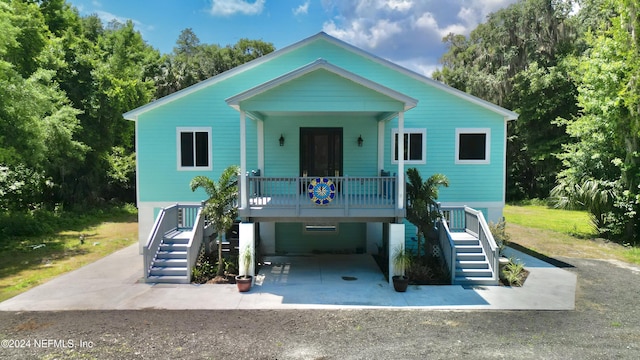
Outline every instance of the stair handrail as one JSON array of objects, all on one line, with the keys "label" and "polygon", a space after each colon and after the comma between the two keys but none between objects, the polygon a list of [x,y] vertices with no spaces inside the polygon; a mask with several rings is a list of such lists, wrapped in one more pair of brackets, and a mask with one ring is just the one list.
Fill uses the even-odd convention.
[{"label": "stair handrail", "polygon": [[151,232],[143,249],[144,267],[144,278],[148,279],[151,268],[158,252],[165,233],[177,227],[178,223],[178,204],[175,204],[161,209],[155,221]]},{"label": "stair handrail", "polygon": [[189,283],[191,282],[192,270],[196,262],[199,255],[204,236],[204,228],[205,216],[203,212],[204,202],[198,208],[196,218],[193,225],[193,230],[187,246],[187,279]]},{"label": "stair handrail", "polygon": [[[478,237],[480,243],[484,250],[487,260],[492,272],[492,280],[497,282],[499,278],[498,268],[499,270],[499,248],[491,232],[482,212],[465,206],[466,222],[466,231],[472,233]],[[469,220],[474,219],[473,224],[469,224]],[[469,229],[470,225],[473,228]]]},{"label": "stair handrail", "polygon": [[455,280],[455,274],[457,251],[453,240],[446,220],[443,213],[440,209],[440,218],[438,222],[439,243],[443,253],[443,257],[449,270],[450,279],[450,283],[453,284]]}]

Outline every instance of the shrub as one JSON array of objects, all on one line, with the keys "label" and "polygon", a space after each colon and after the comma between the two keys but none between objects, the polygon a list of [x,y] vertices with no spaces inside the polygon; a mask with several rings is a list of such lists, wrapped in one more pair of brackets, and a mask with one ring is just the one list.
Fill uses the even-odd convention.
[{"label": "shrub", "polygon": [[502,255],[504,250],[508,245],[510,240],[510,235],[506,231],[506,222],[503,216],[498,223],[489,222],[489,226],[490,230],[499,249],[500,254]]},{"label": "shrub", "polygon": [[501,279],[505,285],[516,286],[522,286],[526,275],[526,271],[524,268],[524,264],[520,262],[515,262],[512,258],[509,263],[505,266],[500,275]]}]

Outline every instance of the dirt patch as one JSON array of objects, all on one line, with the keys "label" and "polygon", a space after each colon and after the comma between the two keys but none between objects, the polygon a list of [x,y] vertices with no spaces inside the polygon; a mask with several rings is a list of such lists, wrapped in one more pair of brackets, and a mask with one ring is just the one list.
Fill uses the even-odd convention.
[{"label": "dirt patch", "polygon": [[235,284],[236,282],[235,278],[236,274],[227,274],[223,276],[216,276],[210,280],[206,281],[206,284]]}]

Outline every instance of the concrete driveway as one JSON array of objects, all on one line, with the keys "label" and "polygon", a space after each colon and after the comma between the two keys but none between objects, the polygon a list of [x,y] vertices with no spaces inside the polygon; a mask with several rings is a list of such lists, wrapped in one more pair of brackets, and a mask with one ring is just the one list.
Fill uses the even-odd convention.
[{"label": "concrete driveway", "polygon": [[387,282],[370,255],[331,255],[300,257],[275,257],[267,259],[270,265],[263,266],[251,291],[247,293],[239,293],[234,285],[148,284],[142,282],[141,256],[136,245],[132,245],[85,267],[63,275],[20,295],[0,303],[0,310],[7,311],[111,310],[168,309],[172,310],[193,309],[344,309],[363,308],[486,310],[570,310],[575,308],[576,275],[526,254],[510,249],[510,255],[524,262],[530,274],[523,287],[517,288],[494,286],[467,288],[460,286],[410,286],[406,293],[397,293]]}]

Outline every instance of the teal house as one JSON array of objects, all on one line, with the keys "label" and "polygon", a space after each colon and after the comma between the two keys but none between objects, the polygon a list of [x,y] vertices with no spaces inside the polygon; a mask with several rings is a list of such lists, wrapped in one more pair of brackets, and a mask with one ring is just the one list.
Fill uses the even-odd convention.
[{"label": "teal house", "polygon": [[[415,248],[416,228],[406,221],[405,169],[416,166],[425,179],[436,172],[446,174],[451,187],[441,189],[439,198],[446,220],[439,229],[442,256],[450,267],[452,283],[497,282],[497,261],[495,243],[486,230],[486,222],[500,220],[505,201],[506,122],[517,119],[517,114],[423,76],[321,32],[296,43],[124,114],[125,118],[135,122],[137,161],[137,201],[139,212],[139,239],[147,281],[189,282],[191,268],[208,227],[199,210],[207,195],[202,191],[191,192],[189,183],[197,174],[216,179],[231,164],[240,166],[238,207],[240,247],[259,248],[261,254],[362,253],[388,252],[398,247]],[[472,252],[469,243],[456,238],[475,238]]]}]

